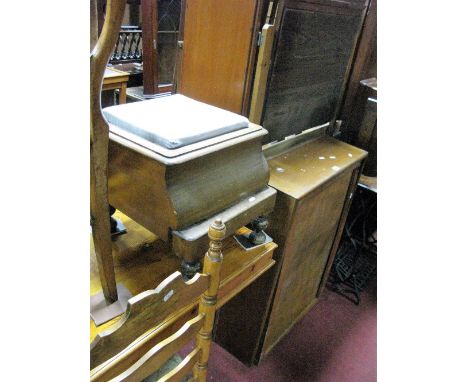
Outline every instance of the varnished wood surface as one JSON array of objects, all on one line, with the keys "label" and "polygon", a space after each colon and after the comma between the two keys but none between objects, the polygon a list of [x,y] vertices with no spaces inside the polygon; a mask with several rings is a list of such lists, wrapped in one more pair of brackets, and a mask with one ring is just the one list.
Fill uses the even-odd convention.
[{"label": "varnished wood surface", "polygon": [[[118,211],[115,216],[121,219],[127,227],[128,233],[117,237],[113,243],[113,252],[115,260],[115,269],[117,282],[123,283],[133,295],[152,289],[180,267],[180,260],[169,252],[168,248],[153,234]],[[221,274],[221,280],[217,308],[223,305],[272,266],[274,262],[272,257],[276,244],[270,243],[250,251],[242,251],[232,238],[225,241],[223,250],[224,258]],[[196,311],[192,310],[194,304],[183,311],[180,316],[176,315],[173,320],[167,323],[164,330],[155,337],[153,346],[165,336],[169,335],[179,329],[181,325],[191,317],[195,317]],[[91,242],[91,278],[90,291],[92,295],[101,290],[94,251]],[[106,330],[121,318],[118,317],[98,327],[90,319],[90,341],[95,338],[96,334]],[[135,357],[144,355],[143,354],[135,354]]]},{"label": "varnished wood surface", "polygon": [[[142,292],[128,300],[127,309],[121,320],[106,331],[98,334],[91,345],[91,363],[102,365],[91,371],[91,381],[96,382],[103,382],[112,378],[113,381],[140,381],[157,371],[175,353],[191,340],[196,338],[197,358],[189,356],[182,361],[182,365],[186,363],[193,367],[193,374],[196,381],[205,382],[217,300],[220,281],[220,271],[223,260],[222,246],[227,232],[221,219],[216,219],[210,225],[208,235],[210,240],[204,260],[202,273],[196,273],[190,281],[183,281],[180,272],[176,271],[163,281],[153,290]],[[156,329],[171,316],[198,301],[199,299],[198,316],[186,322],[180,329],[153,347],[135,362],[129,362],[129,358],[134,358],[135,348],[145,349],[152,336],[143,335],[149,328]],[[180,366],[163,376],[161,380],[181,380],[189,370]],[[122,350],[120,354],[116,354],[117,349]]]},{"label": "varnished wood surface", "polygon": [[102,287],[105,298],[110,302],[117,300],[117,294],[111,246],[107,179],[108,181],[108,157],[109,127],[101,112],[101,90],[105,68],[117,40],[125,6],[125,0],[108,0],[106,7],[107,17],[104,24],[103,30],[95,46],[90,55],[90,158],[91,165],[90,170],[90,202],[92,233],[96,252],[96,258]]},{"label": "varnished wood surface", "polygon": [[337,2],[327,1],[305,1],[283,0],[279,2],[277,19],[275,24],[277,28],[277,36],[262,125],[269,131],[268,141],[279,140],[307,129],[333,120],[347,76],[349,65],[362,21],[363,6],[353,7],[336,6]]},{"label": "varnished wood surface", "polygon": [[375,177],[367,176],[362,174],[359,179],[359,185],[367,189],[376,193],[377,193],[377,177]]},{"label": "varnished wood surface", "polygon": [[115,82],[119,82],[124,80],[128,81],[129,73],[114,68],[108,67],[106,67],[106,69],[104,73],[103,84],[109,84]]},{"label": "varnished wood surface", "polygon": [[[361,150],[322,134],[308,142],[303,142],[280,154],[275,150],[271,151],[278,155],[268,158],[271,170],[270,185],[278,190],[275,208],[270,217],[270,225],[267,230],[270,236],[274,237],[279,246],[274,256],[277,264],[250,287],[246,289],[220,310],[219,322],[225,325],[229,323],[245,336],[232,337],[218,333],[215,340],[246,364],[251,365],[260,361],[290,329],[317,301],[317,295],[323,282],[327,277],[336,252],[352,195],[356,186],[357,178],[366,154]],[[252,314],[245,317],[239,313],[245,306]],[[274,172],[278,168],[284,172]],[[336,165],[341,169],[332,169]]]},{"label": "varnished wood surface", "polygon": [[180,80],[178,92],[193,98],[236,113],[242,113],[245,94],[246,81],[250,67],[250,59],[251,49],[256,37],[254,29],[258,0],[186,0],[184,23],[184,41]]},{"label": "varnished wood surface", "polygon": [[156,41],[157,41],[158,19],[158,0],[141,0],[142,24],[142,34],[143,64],[144,68],[143,75],[143,86],[145,95],[152,95],[158,93],[158,59]]},{"label": "varnished wood surface", "polygon": [[[129,381],[142,380],[147,375],[154,373],[154,371],[159,370],[167,360],[181,349],[190,339],[194,338],[196,334],[203,324],[204,316],[198,315],[182,326],[178,331],[161,343],[154,347],[139,360],[123,373],[117,377],[117,381]],[[94,378],[91,378],[92,382],[98,381]]]},{"label": "varnished wood surface", "polygon": [[[298,201],[294,199],[294,212],[286,241],[283,248],[284,257],[278,282],[269,324],[264,343],[264,353],[268,353],[275,344],[316,300],[316,294],[333,242],[334,237],[343,206],[352,171],[348,170],[317,193],[305,197]],[[271,222],[280,229],[284,222]]]},{"label": "varnished wood surface", "polygon": [[113,68],[107,67],[104,74],[103,85],[102,90],[110,90],[119,89],[119,104],[123,104],[126,103],[126,95],[127,83],[129,79],[129,73]]},{"label": "varnished wood surface", "polygon": [[365,158],[367,152],[343,142],[327,136],[323,136],[310,142],[305,143],[294,149],[272,158],[268,161],[270,169],[270,178],[269,185],[297,199],[299,199],[337,175],[345,171],[359,161]]},{"label": "varnished wood surface", "polygon": [[249,115],[249,119],[251,122],[259,124],[262,116],[268,77],[271,61],[271,56],[275,32],[274,26],[269,24],[265,24],[262,29],[261,39],[262,41],[259,51],[257,62],[251,99],[251,103]]},{"label": "varnished wood surface", "polygon": [[109,149],[109,199],[111,204],[159,236],[162,240],[168,240],[169,228],[179,230],[208,218],[212,215],[227,208],[261,190],[267,185],[269,174],[268,166],[261,150],[261,130],[250,139],[218,144],[214,152],[202,154],[202,150],[185,155],[192,159],[168,166],[122,144],[111,137]]},{"label": "varnished wood surface", "polygon": [[168,317],[172,313],[183,309],[194,301],[198,300],[202,294],[208,288],[210,276],[203,274],[197,274],[190,282],[184,283],[181,272],[176,272],[171,275],[154,289],[143,292],[131,298],[128,302],[124,318],[105,331],[97,334],[91,345],[91,362],[94,364],[99,364],[107,360],[123,349],[140,336]]}]

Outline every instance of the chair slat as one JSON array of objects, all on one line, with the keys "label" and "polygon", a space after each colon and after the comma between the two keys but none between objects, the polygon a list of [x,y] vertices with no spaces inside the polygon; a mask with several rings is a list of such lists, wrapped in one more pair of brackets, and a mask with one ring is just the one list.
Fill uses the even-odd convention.
[{"label": "chair slat", "polygon": [[[175,353],[186,344],[193,339],[204,323],[204,315],[197,315],[196,317],[188,321],[176,332],[155,346],[130,367],[122,373],[111,380],[113,382],[126,382],[135,380],[139,381],[147,377],[163,366]],[[91,376],[91,382],[101,380],[100,374]]]},{"label": "chair slat", "polygon": [[91,369],[92,369],[114,356],[124,349],[137,338],[165,319],[176,311],[183,308],[197,299],[208,289],[209,281],[209,276],[205,274],[198,274],[189,281],[185,283],[180,272],[176,272],[167,278],[154,290],[147,291],[139,294],[128,301],[127,309],[125,315],[120,321],[113,325],[107,330],[97,335],[91,345]]},{"label": "chair slat", "polygon": [[198,360],[201,349],[196,347],[179,365],[160,379],[156,382],[179,382],[192,371],[194,366]]}]

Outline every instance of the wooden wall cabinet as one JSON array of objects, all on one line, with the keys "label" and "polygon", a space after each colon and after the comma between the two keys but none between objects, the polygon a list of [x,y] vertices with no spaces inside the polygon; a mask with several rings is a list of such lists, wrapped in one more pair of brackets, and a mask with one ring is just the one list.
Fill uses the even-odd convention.
[{"label": "wooden wall cabinet", "polygon": [[215,340],[243,362],[249,365],[259,362],[291,328],[317,301],[327,279],[340,239],[355,188],[367,152],[327,136],[320,136],[313,140],[294,147],[269,159],[270,174],[270,185],[278,190],[275,209],[271,215],[268,232],[279,246],[275,254],[276,266],[223,308],[219,314],[218,323],[223,329],[217,332]]}]

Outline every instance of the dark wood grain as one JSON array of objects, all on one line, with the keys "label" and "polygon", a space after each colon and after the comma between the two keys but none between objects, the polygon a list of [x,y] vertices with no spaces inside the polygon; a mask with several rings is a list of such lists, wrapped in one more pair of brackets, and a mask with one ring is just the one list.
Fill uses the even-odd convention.
[{"label": "dark wood grain", "polygon": [[153,95],[158,93],[158,64],[157,47],[156,47],[158,23],[157,14],[157,0],[141,0],[142,20],[143,56],[143,64],[144,68],[143,77],[143,86],[145,95]]},{"label": "dark wood grain", "polygon": [[264,113],[263,125],[269,132],[268,141],[280,140],[291,134],[296,134],[306,129],[328,122],[333,118],[346,77],[348,66],[362,21],[362,6],[357,8],[333,7],[303,1],[299,2],[285,0],[279,4],[279,14],[277,18],[278,38],[276,46],[274,62],[271,73]]},{"label": "dark wood grain", "polygon": [[347,87],[339,117],[343,122],[342,131],[346,133],[353,113],[356,105],[355,101],[357,96],[360,81],[369,78],[377,76],[377,0],[371,0],[368,7],[361,34],[356,51]]}]

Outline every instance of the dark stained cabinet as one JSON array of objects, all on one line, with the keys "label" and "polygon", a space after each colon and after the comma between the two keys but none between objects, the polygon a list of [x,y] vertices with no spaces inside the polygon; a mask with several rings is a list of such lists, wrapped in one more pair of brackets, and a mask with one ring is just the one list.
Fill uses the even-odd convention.
[{"label": "dark stained cabinet", "polygon": [[368,4],[368,0],[279,0],[275,21],[275,38],[261,124],[270,132],[265,141],[272,143],[264,149],[270,168],[270,185],[278,191],[274,210],[270,215],[270,226],[267,231],[279,247],[275,253],[276,264],[253,284],[224,306],[218,313],[215,340],[226,349],[247,365],[257,364],[317,302],[326,281],[335,256],[355,188],[367,154],[362,150],[324,134],[326,129],[329,135],[334,132],[336,116],[346,87],[355,50]]},{"label": "dark stained cabinet", "polygon": [[304,314],[316,303],[330,271],[363,162],[367,152],[327,136],[320,136],[313,140],[294,147],[269,159],[269,163],[271,175],[269,184],[278,191],[275,209],[271,215],[268,232],[279,246],[275,254],[276,266],[222,309],[218,318],[218,326],[223,329],[216,332],[216,341],[249,366],[264,357]]},{"label": "dark stained cabinet", "polygon": [[343,93],[366,8],[366,2],[362,1],[351,2],[317,1],[301,1],[285,0],[279,2],[276,20],[276,43],[265,104],[262,125],[269,131],[268,142],[280,140],[289,135],[298,133],[309,128],[333,121]]}]

